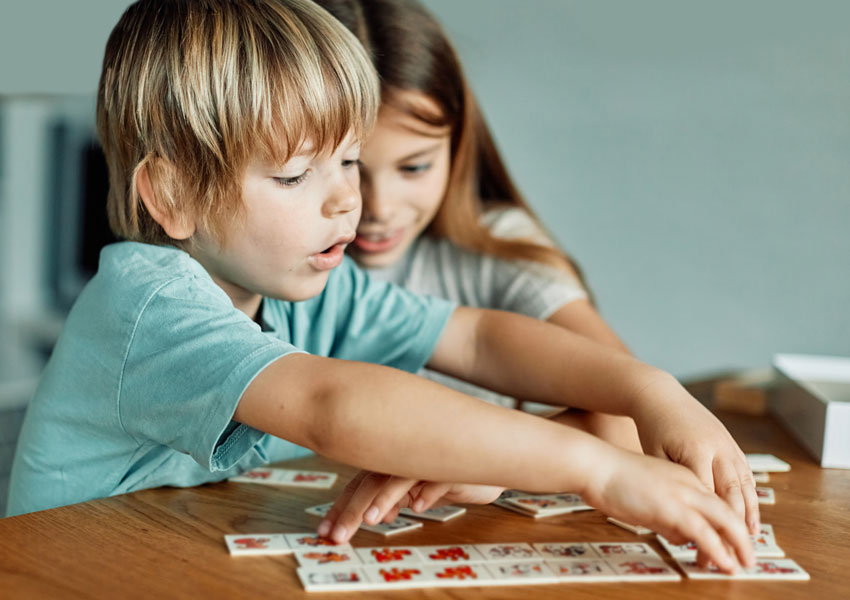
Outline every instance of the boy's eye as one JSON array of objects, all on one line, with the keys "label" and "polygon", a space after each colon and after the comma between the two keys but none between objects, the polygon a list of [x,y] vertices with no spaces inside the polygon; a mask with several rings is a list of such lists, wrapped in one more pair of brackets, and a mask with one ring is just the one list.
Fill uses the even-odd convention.
[{"label": "boy's eye", "polygon": [[307,170],[301,174],[297,176],[291,177],[273,177],[274,181],[279,185],[286,187],[294,187],[300,184],[306,179],[307,175]]},{"label": "boy's eye", "polygon": [[427,171],[432,167],[431,163],[419,163],[421,164],[406,165],[400,166],[400,171],[405,174],[416,174],[423,173]]},{"label": "boy's eye", "polygon": [[343,160],[342,163],[343,168],[346,169],[360,165],[360,163],[359,159],[354,159],[350,160]]}]

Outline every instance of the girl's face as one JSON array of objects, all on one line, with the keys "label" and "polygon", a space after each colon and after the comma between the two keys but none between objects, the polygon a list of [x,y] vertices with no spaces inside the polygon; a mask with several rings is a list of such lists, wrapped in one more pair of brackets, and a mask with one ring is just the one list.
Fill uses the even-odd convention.
[{"label": "girl's face", "polygon": [[[363,211],[354,242],[349,248],[350,254],[364,267],[379,267],[391,265],[403,256],[412,243],[428,226],[441,204],[448,184],[450,165],[450,128],[432,126],[388,104],[383,104],[375,128],[361,149],[361,191],[363,199]],[[421,92],[399,92],[403,104],[422,104],[429,112],[438,111],[437,105]]]}]

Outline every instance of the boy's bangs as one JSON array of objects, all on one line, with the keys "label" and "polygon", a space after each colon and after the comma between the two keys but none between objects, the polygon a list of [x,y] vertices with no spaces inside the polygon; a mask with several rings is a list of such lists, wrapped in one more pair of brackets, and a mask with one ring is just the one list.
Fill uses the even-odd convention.
[{"label": "boy's bangs", "polygon": [[[303,146],[309,143],[317,154],[330,152],[337,148],[350,133],[355,141],[361,139],[374,125],[379,101],[377,77],[369,59],[354,38],[344,39],[350,34],[344,30],[339,31],[340,37],[329,36],[327,29],[320,31],[298,32],[312,38],[311,52],[305,53],[302,48],[296,53],[285,47],[272,48],[266,57],[265,65],[258,64],[257,77],[247,79],[255,105],[252,139],[246,147],[262,160],[280,164],[287,162]],[[304,23],[309,30],[312,23]]]}]

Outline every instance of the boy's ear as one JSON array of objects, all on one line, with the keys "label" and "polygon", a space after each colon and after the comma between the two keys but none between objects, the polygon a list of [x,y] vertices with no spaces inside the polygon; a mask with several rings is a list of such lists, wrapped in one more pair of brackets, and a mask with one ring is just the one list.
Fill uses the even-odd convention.
[{"label": "boy's ear", "polygon": [[183,212],[172,206],[158,193],[156,176],[161,167],[168,168],[167,166],[159,164],[153,167],[153,161],[162,162],[150,156],[145,158],[135,171],[135,186],[140,198],[151,217],[160,225],[168,236],[175,240],[184,240],[192,237],[196,229],[194,220]]}]

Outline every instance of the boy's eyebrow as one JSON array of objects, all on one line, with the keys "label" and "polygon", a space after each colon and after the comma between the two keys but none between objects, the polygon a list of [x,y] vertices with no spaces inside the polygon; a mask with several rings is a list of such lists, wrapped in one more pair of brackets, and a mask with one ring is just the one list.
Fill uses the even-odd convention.
[{"label": "boy's eyebrow", "polygon": [[405,162],[428,154],[433,152],[439,148],[443,141],[439,141],[432,145],[400,158],[397,162]]}]

